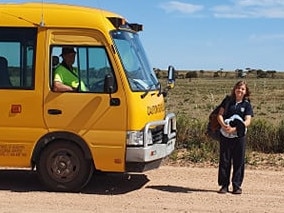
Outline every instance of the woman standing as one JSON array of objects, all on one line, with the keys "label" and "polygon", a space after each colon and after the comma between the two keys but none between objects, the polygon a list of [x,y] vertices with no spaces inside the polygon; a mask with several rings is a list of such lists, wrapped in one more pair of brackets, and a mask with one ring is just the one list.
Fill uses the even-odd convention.
[{"label": "woman standing", "polygon": [[243,182],[244,175],[245,159],[245,148],[246,138],[245,136],[247,128],[250,125],[253,114],[253,110],[249,100],[250,92],[247,83],[244,81],[238,81],[234,86],[231,93],[229,101],[226,103],[225,101],[221,104],[221,108],[218,115],[218,121],[221,126],[219,166],[218,177],[218,183],[221,187],[218,193],[225,193],[229,192],[230,179],[231,167],[233,163],[232,184],[233,189],[232,194],[241,194],[242,192],[241,186]]}]

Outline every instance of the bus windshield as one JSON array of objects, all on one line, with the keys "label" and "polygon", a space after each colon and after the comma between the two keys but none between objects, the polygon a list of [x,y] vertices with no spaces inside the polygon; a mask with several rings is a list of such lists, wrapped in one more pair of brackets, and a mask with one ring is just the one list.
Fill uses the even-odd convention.
[{"label": "bus windshield", "polygon": [[137,33],[133,33],[125,31],[113,31],[111,34],[115,44],[121,60],[132,91],[146,91],[155,90],[159,88],[159,83],[157,78],[153,70],[150,66],[148,61],[144,50],[142,46]]}]

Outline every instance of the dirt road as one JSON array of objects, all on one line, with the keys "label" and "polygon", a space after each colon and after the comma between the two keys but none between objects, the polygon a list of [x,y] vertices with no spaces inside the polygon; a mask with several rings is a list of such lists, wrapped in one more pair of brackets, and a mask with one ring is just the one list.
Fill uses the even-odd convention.
[{"label": "dirt road", "polygon": [[6,170],[0,170],[0,213],[37,213],[41,212],[46,213],[56,212],[65,213],[89,213],[98,212],[117,213],[121,212],[125,213],[144,212],[150,213],[155,212],[159,213],[190,212],[267,212],[271,213],[284,212],[284,171],[262,170],[253,170],[247,169],[243,186],[243,195],[234,195],[230,193],[223,195],[216,192],[219,188],[216,182],[217,168],[203,168],[181,167],[163,166],[158,169],[147,172],[143,175],[139,174],[126,175],[110,174],[104,174],[97,176],[91,180],[90,184],[80,193],[62,193],[46,192],[39,182],[35,173],[28,171]]}]

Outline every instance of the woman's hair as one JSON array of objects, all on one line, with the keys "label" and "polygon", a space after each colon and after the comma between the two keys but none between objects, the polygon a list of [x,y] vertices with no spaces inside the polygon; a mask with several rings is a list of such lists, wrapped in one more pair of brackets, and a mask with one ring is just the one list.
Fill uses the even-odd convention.
[{"label": "woman's hair", "polygon": [[241,86],[244,85],[245,85],[246,89],[246,94],[244,96],[244,100],[250,101],[250,91],[248,87],[248,85],[245,81],[241,80],[242,81],[238,81],[234,86],[231,92],[231,97],[235,98],[234,99],[236,98],[235,93],[235,89],[236,89]]}]

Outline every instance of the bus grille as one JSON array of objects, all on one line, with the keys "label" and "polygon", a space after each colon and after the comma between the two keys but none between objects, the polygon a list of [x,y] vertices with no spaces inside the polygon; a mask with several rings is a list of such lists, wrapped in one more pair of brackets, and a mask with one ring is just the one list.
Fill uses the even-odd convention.
[{"label": "bus grille", "polygon": [[163,126],[159,126],[153,129],[151,129],[152,134],[153,144],[159,144],[163,142]]}]

